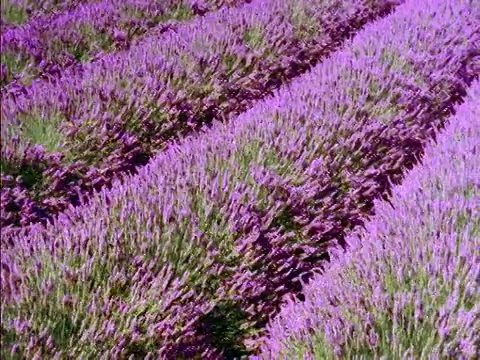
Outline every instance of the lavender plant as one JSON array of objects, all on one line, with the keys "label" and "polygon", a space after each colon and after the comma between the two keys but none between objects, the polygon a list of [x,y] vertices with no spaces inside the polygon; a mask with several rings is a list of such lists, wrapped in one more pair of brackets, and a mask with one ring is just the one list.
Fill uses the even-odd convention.
[{"label": "lavender plant", "polygon": [[77,5],[87,3],[92,3],[99,0],[39,0],[5,0],[0,4],[1,14],[1,23],[2,27],[12,28],[16,25],[20,25],[28,22],[28,20],[42,16],[47,16],[53,12],[58,11],[63,11],[75,8]]},{"label": "lavender plant", "polygon": [[[6,238],[2,232],[2,293],[9,294],[1,301],[6,352],[23,351],[26,355],[88,357],[114,356],[122,358],[138,354],[145,356],[220,358],[245,355],[257,348],[262,326],[278,311],[283,295],[301,292],[301,279],[325,264],[321,262],[335,238],[342,245],[346,231],[362,222],[372,211],[373,199],[388,192],[391,183],[401,181],[401,175],[422,153],[424,143],[433,136],[432,127],[442,124],[475,76],[478,60],[472,51],[478,48],[478,4],[465,0],[425,0],[420,8],[414,0],[400,6],[394,14],[368,27],[343,49],[285,88],[228,123],[216,123],[213,128],[170,145],[135,176],[115,180],[112,189],[103,189],[78,207],[72,207],[45,226],[37,225]],[[47,338],[64,327],[54,315],[62,308],[64,294],[74,297],[69,313],[70,330],[56,341]],[[108,300],[116,305],[99,321],[86,303],[102,309]],[[155,307],[163,293],[179,307]],[[49,292],[52,282],[59,284],[58,293]],[[91,336],[101,339],[95,351],[89,344],[95,343]],[[110,321],[114,321],[114,330],[104,333]],[[104,295],[100,300],[92,295],[93,289]],[[182,279],[177,288],[174,279]]]},{"label": "lavender plant", "polygon": [[[125,52],[104,57],[95,63],[87,64],[80,69],[65,71],[64,75],[52,82],[35,82],[29,87],[6,95],[2,109],[4,148],[8,148],[12,138],[11,132],[18,136],[24,148],[35,145],[23,133],[25,119],[34,119],[38,122],[60,122],[57,148],[64,154],[59,166],[51,163],[45,184],[63,183],[54,190],[47,186],[42,186],[42,200],[35,203],[37,207],[52,215],[71,204],[65,199],[78,199],[76,188],[80,187],[83,195],[110,184],[114,176],[135,171],[155,154],[164,149],[168,142],[216,119],[227,120],[279,85],[303,71],[334,49],[347,36],[373,18],[392,9],[396,2],[386,1],[341,3],[322,0],[305,3],[304,7],[310,6],[323,29],[315,39],[303,40],[297,37],[299,31],[303,31],[296,18],[297,2],[270,0],[257,1],[237,9],[227,9],[206,16],[178,29],[175,34],[163,34],[161,47],[158,46],[159,37],[153,35]],[[8,216],[13,222],[2,219],[4,225],[20,225],[25,217],[43,219],[37,214],[14,213]],[[250,32],[256,32],[256,46],[250,39]],[[260,42],[263,50],[258,52]]]},{"label": "lavender plant", "polygon": [[251,359],[304,359],[367,358],[442,358],[475,359],[480,351],[480,341],[477,331],[480,327],[480,251],[480,174],[478,166],[480,162],[480,82],[476,81],[471,87],[467,101],[458,107],[456,115],[449,119],[448,125],[426,149],[422,164],[408,173],[403,183],[392,190],[391,204],[384,201],[375,202],[376,214],[365,228],[347,237],[349,248],[347,252],[339,248],[331,252],[332,263],[327,272],[314,278],[305,288],[303,303],[289,297],[279,314],[269,325],[260,356]]},{"label": "lavender plant", "polygon": [[2,64],[5,68],[1,87],[14,81],[18,84],[29,84],[35,78],[56,75],[61,69],[101,57],[104,53],[115,50],[127,49],[134,38],[139,37],[152,28],[158,27],[157,31],[161,33],[173,27],[174,23],[189,19],[196,14],[213,11],[224,5],[231,6],[240,6],[246,2],[242,0],[210,0],[199,5],[197,1],[188,0],[176,1],[159,1],[131,0],[127,1],[106,0],[97,2],[89,2],[57,14],[34,19],[24,26],[8,29],[1,36],[2,47],[1,54]]}]

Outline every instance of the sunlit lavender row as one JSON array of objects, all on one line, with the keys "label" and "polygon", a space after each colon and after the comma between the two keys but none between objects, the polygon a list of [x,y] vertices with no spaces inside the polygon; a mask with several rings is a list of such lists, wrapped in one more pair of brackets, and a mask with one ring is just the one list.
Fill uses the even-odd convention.
[{"label": "sunlit lavender row", "polygon": [[288,299],[278,316],[267,326],[268,334],[262,347],[261,359],[352,359],[362,356],[369,359],[384,357],[390,359],[410,358],[419,359],[477,359],[480,351],[480,200],[480,82],[476,81],[470,90],[466,102],[459,107],[455,116],[449,119],[448,125],[426,149],[422,164],[408,173],[402,185],[394,187],[390,205],[382,200],[375,203],[376,214],[364,229],[346,238],[349,248],[346,253],[340,249],[331,252],[332,262],[328,271],[315,277],[303,290],[305,301],[301,302],[293,298]]},{"label": "sunlit lavender row", "polygon": [[467,0],[424,0],[421,5],[411,0],[385,19],[368,26],[342,49],[282,90],[226,124],[216,123],[210,131],[191,136],[170,147],[136,175],[92,196],[90,203],[69,210],[47,227],[36,226],[28,236],[16,235],[9,246],[2,237],[2,314],[3,352],[42,357],[127,358],[132,355],[144,357],[221,359],[250,353],[258,347],[258,335],[266,321],[277,312],[284,295],[301,291],[300,277],[326,263],[320,261],[331,242],[343,243],[345,233],[371,213],[374,198],[387,193],[391,182],[400,182],[402,173],[413,166],[434,126],[442,124],[473,78],[478,61],[470,50],[479,48],[478,23],[479,6]]},{"label": "sunlit lavender row", "polygon": [[[169,141],[216,119],[225,119],[248,108],[253,102],[288,80],[303,72],[337,47],[346,37],[369,21],[394,7],[396,0],[354,1],[322,0],[257,0],[245,6],[209,14],[177,29],[175,33],[147,37],[127,51],[105,56],[95,63],[88,63],[79,70],[65,70],[54,83],[35,81],[21,92],[5,96],[2,109],[2,158],[4,165],[4,190],[9,192],[7,205],[2,205],[2,225],[21,226],[50,217],[69,205],[78,203],[79,195],[110,184],[114,176],[133,171],[140,165],[146,164],[151,156],[162,150]],[[27,143],[41,145],[49,152],[59,151],[59,156],[46,154]]]},{"label": "sunlit lavender row", "polygon": [[21,83],[28,83],[34,78],[40,76],[46,78],[57,75],[63,67],[79,64],[97,58],[107,52],[118,49],[127,49],[133,39],[144,34],[150,29],[159,26],[158,33],[166,31],[174,25],[174,21],[188,20],[196,15],[201,15],[224,6],[240,6],[251,0],[207,0],[201,3],[195,0],[105,0],[98,2],[90,2],[53,16],[34,19],[24,26],[6,30],[1,37],[2,46],[1,50],[2,64],[0,76],[0,87],[14,80]]}]

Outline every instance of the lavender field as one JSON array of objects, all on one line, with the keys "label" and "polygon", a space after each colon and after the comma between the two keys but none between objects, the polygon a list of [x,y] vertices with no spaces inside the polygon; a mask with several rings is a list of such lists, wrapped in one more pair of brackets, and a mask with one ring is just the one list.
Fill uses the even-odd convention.
[{"label": "lavender field", "polygon": [[480,351],[480,2],[472,0],[119,0],[49,1],[9,0],[2,4],[0,91],[1,98],[0,201],[1,290],[0,359],[478,359]]}]

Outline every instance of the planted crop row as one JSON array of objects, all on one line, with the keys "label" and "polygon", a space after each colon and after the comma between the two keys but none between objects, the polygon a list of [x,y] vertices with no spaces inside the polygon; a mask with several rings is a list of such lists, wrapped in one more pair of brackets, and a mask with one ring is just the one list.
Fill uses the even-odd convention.
[{"label": "planted crop row", "polygon": [[97,2],[90,2],[59,14],[54,17],[43,17],[30,21],[27,25],[8,30],[2,34],[0,86],[4,86],[16,79],[20,85],[29,83],[36,77],[48,78],[58,75],[62,68],[80,64],[93,59],[101,57],[104,53],[128,48],[133,40],[156,26],[155,33],[161,33],[173,27],[175,20],[187,20],[199,14],[203,14],[217,9],[224,5],[231,6],[240,6],[252,0],[207,0],[201,5],[196,0],[165,0],[161,1],[145,0],[104,0]]},{"label": "planted crop row", "polygon": [[[83,195],[111,184],[113,177],[134,171],[166,146],[169,141],[216,119],[225,120],[245,109],[283,83],[304,71],[334,49],[349,35],[370,20],[391,10],[397,2],[392,0],[358,1],[320,0],[274,0],[258,1],[236,9],[225,9],[196,20],[171,34],[146,38],[139,44],[122,53],[105,57],[94,63],[83,66],[81,71],[68,70],[53,83],[35,82],[22,93],[6,95],[2,111],[3,127],[2,168],[4,197],[9,199],[2,207],[2,225],[22,225],[49,218],[72,204],[77,204]],[[47,154],[30,143],[43,145]],[[48,154],[59,150],[60,155]]]},{"label": "planted crop row", "polygon": [[206,359],[239,356],[255,349],[264,324],[279,310],[283,295],[301,292],[300,278],[306,280],[320,266],[332,241],[345,245],[344,234],[371,214],[374,198],[387,194],[391,184],[400,181],[403,172],[422,154],[423,145],[433,134],[431,128],[442,124],[476,73],[477,60],[470,51],[479,46],[478,22],[479,6],[467,0],[425,0],[420,7],[417,1],[409,1],[388,18],[371,25],[344,48],[268,100],[260,103],[228,124],[218,124],[210,131],[184,139],[158,156],[135,176],[93,195],[91,201],[58,217],[52,225],[32,227],[27,235],[19,234],[3,241],[2,294],[3,327],[10,339],[2,349],[23,351],[28,356],[38,351],[43,356],[57,352],[64,356],[127,358],[131,355],[173,358],[180,356]]},{"label": "planted crop row", "polygon": [[64,11],[74,9],[78,4],[91,3],[100,0],[5,0],[0,3],[1,15],[1,25],[3,29],[13,28],[16,25],[26,24],[31,19],[43,16],[47,16],[53,12],[58,11]]},{"label": "planted crop row", "polygon": [[[363,223],[365,215],[372,214],[374,197],[388,196],[391,183],[400,182],[404,171],[413,166],[423,151],[423,143],[432,136],[432,126],[441,125],[472,79],[480,74],[480,27],[477,20],[480,13],[480,6],[467,2],[451,2],[444,4],[434,1],[425,1],[423,11],[413,11],[413,3],[397,15],[404,20],[392,21],[381,31],[407,31],[408,35],[384,36],[380,31],[367,37],[359,36],[356,41],[365,41],[363,50],[351,46],[353,54],[364,58],[356,62],[351,56],[334,56],[335,62],[316,74],[327,90],[317,98],[301,93],[306,86],[311,96],[320,81],[303,81],[291,90],[296,96],[282,98],[269,106],[280,108],[286,103],[295,104],[295,108],[318,106],[303,114],[295,111],[293,117],[274,114],[274,125],[267,120],[272,118],[263,112],[265,126],[258,122],[250,130],[249,141],[257,141],[269,150],[267,157],[259,156],[259,162],[251,161],[249,167],[259,165],[259,175],[251,174],[250,178],[264,189],[241,221],[245,233],[254,230],[236,242],[241,265],[224,289],[241,285],[241,296],[233,301],[221,304],[205,318],[214,324],[223,320],[231,326],[229,319],[235,311],[223,315],[225,307],[242,309],[245,323],[252,322],[259,328],[266,322],[267,314],[274,315],[284,294],[297,292],[321,262],[330,241],[337,240],[341,245],[347,231]],[[469,24],[462,35],[445,32],[447,24],[460,32],[464,21]],[[251,333],[245,336],[253,349],[256,345],[255,338]],[[275,141],[283,133],[289,136]],[[418,32],[412,29],[416,26],[422,27]],[[330,91],[339,85],[340,91]],[[435,11],[443,12],[438,18]],[[444,47],[440,51],[434,44]]]},{"label": "planted crop row", "polygon": [[376,214],[366,225],[364,230],[347,237],[348,253],[338,249],[331,252],[331,266],[324,274],[313,279],[304,289],[304,302],[289,298],[275,320],[270,322],[260,358],[265,359],[296,359],[381,358],[436,358],[475,359],[480,350],[480,338],[476,330],[480,329],[480,229],[480,82],[476,81],[469,90],[469,98],[449,121],[447,128],[439,135],[435,143],[426,148],[422,164],[409,172],[402,184],[392,190],[391,205],[383,201],[375,204]]}]

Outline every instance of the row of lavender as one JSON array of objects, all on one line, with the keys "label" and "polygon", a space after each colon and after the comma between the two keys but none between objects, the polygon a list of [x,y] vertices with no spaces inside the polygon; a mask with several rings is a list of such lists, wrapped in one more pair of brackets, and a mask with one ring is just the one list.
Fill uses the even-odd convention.
[{"label": "row of lavender", "polygon": [[61,13],[32,20],[24,26],[8,29],[1,35],[2,50],[1,48],[2,65],[0,69],[0,86],[5,86],[14,80],[21,85],[37,77],[48,78],[57,75],[64,67],[78,65],[83,62],[101,57],[105,52],[128,48],[133,40],[144,34],[151,28],[158,27],[154,32],[159,33],[175,28],[175,20],[184,20],[216,10],[223,6],[240,6],[252,0],[208,0],[201,2],[194,0],[104,0],[97,2],[89,2]]},{"label": "row of lavender", "polygon": [[12,28],[18,25],[24,24],[30,20],[38,17],[47,16],[52,13],[58,11],[63,11],[75,8],[78,4],[91,3],[100,0],[5,0],[0,3],[1,17],[0,25],[4,28]]},{"label": "row of lavender", "polygon": [[480,45],[479,25],[480,5],[466,0],[424,0],[419,7],[417,1],[407,1],[396,13],[366,29],[343,49],[270,99],[261,102],[229,124],[217,124],[212,131],[183,139],[182,143],[169,148],[133,177],[93,196],[89,204],[70,209],[47,227],[35,226],[30,234],[14,236],[11,246],[2,241],[2,313],[3,351],[41,356],[99,357],[126,358],[130,355],[173,358],[180,354],[186,357],[219,358],[244,354],[256,348],[264,324],[279,310],[284,294],[298,293],[312,271],[325,264],[326,252],[333,241],[345,245],[344,234],[371,214],[374,198],[387,194],[391,184],[400,181],[404,170],[413,166],[434,126],[441,125],[478,71],[479,59],[471,55]]},{"label": "row of lavender", "polygon": [[389,358],[476,359],[480,353],[480,226],[480,83],[476,81],[469,91],[468,101],[460,106],[443,133],[438,136],[436,143],[428,145],[421,165],[408,173],[403,184],[394,188],[390,204],[379,202],[375,203],[376,214],[360,232],[347,237],[348,253],[338,249],[331,252],[332,261],[329,270],[313,279],[305,288],[303,303],[290,297],[274,321],[270,323],[260,359],[353,359],[362,356],[370,359],[384,357]]},{"label": "row of lavender", "polygon": [[[48,219],[71,204],[76,204],[91,191],[110,185],[114,177],[134,171],[162,149],[169,141],[216,119],[226,119],[243,110],[281,84],[303,72],[330,52],[354,31],[377,16],[389,11],[397,4],[398,0],[350,1],[328,0],[258,0],[239,8],[222,10],[198,19],[178,29],[175,33],[165,33],[161,36],[148,36],[128,51],[112,54],[74,70],[68,69],[52,83],[35,81],[21,92],[5,96],[2,109],[2,194],[3,198],[1,219],[2,226],[13,225],[17,226]],[[53,154],[32,144],[41,144]]]}]

